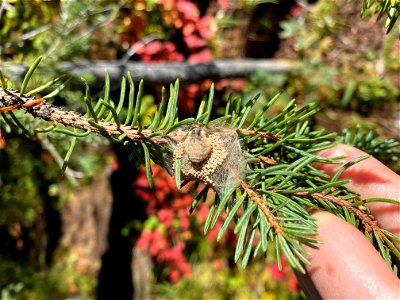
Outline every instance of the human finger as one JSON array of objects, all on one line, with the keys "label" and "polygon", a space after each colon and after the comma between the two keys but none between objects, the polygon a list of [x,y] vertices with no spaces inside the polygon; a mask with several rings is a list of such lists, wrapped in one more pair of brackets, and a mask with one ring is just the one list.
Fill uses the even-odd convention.
[{"label": "human finger", "polygon": [[[350,188],[358,192],[363,199],[372,198],[387,198],[400,201],[400,177],[394,172],[373,157],[367,159],[353,165],[346,170],[339,178],[352,180],[346,185]],[[390,231],[400,237],[400,205],[381,202],[376,202],[367,204],[376,219],[380,227]],[[335,174],[342,165],[352,160],[367,154],[358,149],[348,145],[341,144],[335,147],[319,152],[319,156],[329,157],[346,156],[342,161],[341,165],[325,164],[318,164],[317,167],[331,176]]]},{"label": "human finger", "polygon": [[308,273],[313,283],[323,299],[341,299],[345,298],[362,299],[380,299],[389,298],[396,299],[400,298],[400,282],[396,276],[380,256],[373,246],[359,230],[350,224],[328,212],[318,212],[312,215],[316,218],[318,229],[318,234],[317,238],[323,242],[318,249],[309,249],[311,256],[310,258],[311,266],[307,267]]}]

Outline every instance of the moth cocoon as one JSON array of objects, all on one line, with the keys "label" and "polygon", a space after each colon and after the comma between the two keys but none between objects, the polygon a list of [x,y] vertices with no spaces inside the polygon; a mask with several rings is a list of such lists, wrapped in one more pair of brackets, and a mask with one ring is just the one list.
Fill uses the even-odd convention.
[{"label": "moth cocoon", "polygon": [[245,176],[246,170],[246,160],[242,152],[239,139],[235,129],[221,126],[209,127],[198,124],[192,124],[179,127],[167,135],[170,139],[169,145],[172,153],[172,159],[167,159],[170,163],[168,168],[171,174],[174,174],[174,170],[175,160],[180,159],[181,178],[187,180],[195,180],[200,181],[211,187],[222,197],[226,191],[236,187]]}]

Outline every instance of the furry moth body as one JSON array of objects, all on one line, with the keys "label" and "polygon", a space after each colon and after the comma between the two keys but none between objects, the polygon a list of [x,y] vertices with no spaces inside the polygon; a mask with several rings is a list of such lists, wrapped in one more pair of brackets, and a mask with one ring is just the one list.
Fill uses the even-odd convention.
[{"label": "furry moth body", "polygon": [[246,169],[246,162],[241,149],[238,136],[235,130],[230,128],[220,127],[209,128],[204,126],[195,124],[190,126],[182,126],[169,135],[175,141],[173,152],[173,162],[179,158],[181,161],[181,175],[182,179],[200,181],[213,188],[221,195],[227,190],[237,186],[244,177]]}]

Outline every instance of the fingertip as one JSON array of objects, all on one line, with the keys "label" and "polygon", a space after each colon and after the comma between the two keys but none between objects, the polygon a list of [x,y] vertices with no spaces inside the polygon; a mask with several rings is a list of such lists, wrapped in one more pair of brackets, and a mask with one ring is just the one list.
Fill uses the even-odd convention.
[{"label": "fingertip", "polygon": [[399,296],[398,292],[400,287],[400,282],[391,270],[379,255],[372,245],[359,230],[350,224],[332,214],[325,212],[317,212],[312,215],[316,220],[318,227],[318,234],[317,238],[323,242],[318,249],[309,249],[312,255],[310,259],[311,266],[307,267],[308,272],[316,287],[323,298],[394,298]]},{"label": "fingertip", "polygon": [[330,158],[342,156],[346,156],[350,155],[354,153],[358,153],[362,155],[366,153],[352,146],[344,144],[339,144],[335,146],[334,147],[322,150],[318,152],[318,155],[325,157],[330,157]]},{"label": "fingertip", "polygon": [[318,163],[317,167],[322,170],[326,172],[328,175],[333,176],[342,166],[344,164],[356,158],[361,157],[368,154],[356,148],[349,145],[343,144],[336,145],[338,146],[319,151],[317,155],[328,158],[337,158],[342,157],[338,161],[339,164],[334,164]]}]

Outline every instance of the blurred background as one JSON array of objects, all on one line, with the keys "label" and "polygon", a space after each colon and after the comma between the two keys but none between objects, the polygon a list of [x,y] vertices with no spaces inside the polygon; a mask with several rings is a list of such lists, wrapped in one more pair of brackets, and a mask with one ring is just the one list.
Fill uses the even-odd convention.
[{"label": "blurred background", "polygon": [[[99,97],[104,82],[91,73],[67,74],[58,66],[85,61],[94,66],[100,61],[107,65],[139,62],[157,64],[167,62],[204,63],[229,59],[251,59],[255,69],[250,75],[188,82],[181,78],[179,110],[182,117],[192,116],[213,82],[215,86],[214,116],[218,116],[229,97],[236,96],[248,99],[261,92],[260,106],[277,93],[282,92],[277,110],[294,97],[300,103],[317,102],[322,109],[312,121],[315,125],[342,134],[345,128],[343,140],[355,144],[354,136],[366,132],[376,142],[400,138],[400,55],[399,28],[386,33],[384,17],[377,22],[373,7],[361,16],[363,1],[342,0],[332,1],[282,0],[278,1],[226,0],[191,1],[187,0],[66,0],[62,1],[26,0],[0,0],[0,65],[2,72],[17,83],[25,69],[40,54],[44,59],[27,90],[61,76],[54,85],[64,88],[48,101],[67,109],[84,112],[84,86],[79,77],[84,76],[91,85],[92,95]],[[190,186],[177,191],[173,178],[154,164],[154,190],[149,188],[145,173],[138,163],[129,159],[132,149],[111,143],[101,137],[89,136],[76,145],[68,171],[62,176],[61,165],[71,141],[54,133],[36,135],[34,139],[28,139],[16,131],[4,130],[5,144],[0,151],[0,299],[7,299],[257,299],[300,299],[305,298],[293,273],[283,259],[283,269],[279,270],[271,255],[266,258],[254,258],[245,270],[233,262],[235,235],[230,233],[220,242],[215,241],[222,219],[207,236],[203,236],[203,225],[208,212],[208,203],[201,203],[191,216],[188,212],[195,192]],[[153,112],[161,97],[161,85],[156,82],[145,82],[144,114]],[[398,149],[371,147],[371,152],[395,171],[399,172]],[[265,58],[284,67],[279,73],[256,67]],[[112,99],[119,99],[120,78],[112,78]],[[27,115],[26,122],[34,122]]]}]

